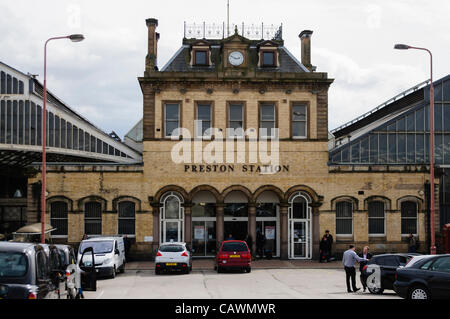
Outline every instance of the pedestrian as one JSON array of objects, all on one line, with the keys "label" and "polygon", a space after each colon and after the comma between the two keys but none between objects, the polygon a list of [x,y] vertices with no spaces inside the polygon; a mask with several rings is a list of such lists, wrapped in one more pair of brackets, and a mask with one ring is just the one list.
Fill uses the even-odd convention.
[{"label": "pedestrian", "polygon": [[323,261],[328,259],[329,250],[329,246],[327,237],[324,235],[321,240],[319,244],[320,255],[319,259],[320,258],[319,262],[322,263]]},{"label": "pedestrian", "polygon": [[[363,287],[363,291],[365,292],[367,287],[366,281],[363,278],[363,267],[367,265],[367,261],[364,261],[360,262],[360,280]],[[360,255],[359,253],[359,257],[369,260],[371,259],[373,255],[369,252],[369,246],[365,246],[363,249],[363,251]]]},{"label": "pedestrian", "polygon": [[332,255],[332,253],[333,237],[328,229],[327,231],[326,229],[325,233],[326,239],[327,237],[328,251],[327,262],[329,262]]},{"label": "pedestrian", "polygon": [[264,254],[264,248],[266,239],[263,233],[259,230],[257,232],[256,244],[257,252],[259,258],[263,258]]},{"label": "pedestrian", "polygon": [[411,253],[416,253],[416,240],[413,234],[411,232],[408,237],[408,252]]},{"label": "pedestrian", "polygon": [[[361,289],[356,287],[356,271],[354,266],[356,261],[357,262],[367,261],[367,259],[366,258],[362,258],[357,255],[355,251],[355,246],[353,245],[349,245],[349,249],[344,252],[342,261],[343,263],[346,274],[346,278],[347,292],[351,293],[352,292],[356,292]],[[351,278],[351,283],[352,285],[350,287],[350,280]]]},{"label": "pedestrian", "polygon": [[234,240],[234,238],[232,234],[230,233],[228,236],[227,240]]}]

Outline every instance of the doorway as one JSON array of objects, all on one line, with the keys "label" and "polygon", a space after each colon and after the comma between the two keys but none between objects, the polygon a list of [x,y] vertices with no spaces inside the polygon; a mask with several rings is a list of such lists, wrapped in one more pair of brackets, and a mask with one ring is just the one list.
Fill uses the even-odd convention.
[{"label": "doorway", "polygon": [[245,238],[248,232],[248,218],[243,218],[245,219],[239,218],[240,219],[235,218],[231,219],[227,217],[224,221],[224,240],[228,239],[230,234],[231,234],[234,240],[245,240]]},{"label": "doorway", "polygon": [[298,192],[291,196],[289,200],[288,217],[288,257],[291,259],[311,259],[312,255],[311,224],[311,208],[310,204],[311,202],[310,198],[306,193]]}]

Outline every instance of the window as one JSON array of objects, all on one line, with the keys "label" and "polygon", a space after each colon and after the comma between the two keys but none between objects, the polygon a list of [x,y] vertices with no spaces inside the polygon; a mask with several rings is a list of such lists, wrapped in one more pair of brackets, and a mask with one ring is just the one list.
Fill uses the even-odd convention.
[{"label": "window", "polygon": [[244,118],[243,105],[241,104],[230,103],[228,109],[228,124],[227,131],[229,132],[228,136],[243,136],[244,134]]},{"label": "window", "polygon": [[208,61],[208,56],[207,51],[203,50],[194,50],[195,58],[194,63],[195,65],[204,66],[209,64]]},{"label": "window", "polygon": [[444,257],[437,259],[432,265],[430,270],[434,271],[445,272],[450,273],[450,257]]},{"label": "window", "polygon": [[173,103],[167,103],[166,105],[165,103],[164,114],[164,136],[167,137],[171,137],[173,133],[174,130],[180,127],[180,108],[179,104]]},{"label": "window", "polygon": [[401,203],[401,234],[405,235],[412,234],[417,234],[417,203],[415,202],[409,201],[405,201]]},{"label": "window", "polygon": [[135,211],[136,211],[135,207],[135,203],[130,201],[123,201],[118,204],[118,235],[135,235]]},{"label": "window", "polygon": [[384,235],[385,233],[385,211],[384,202],[378,201],[369,202],[368,207],[369,231],[369,235]]},{"label": "window", "polygon": [[260,107],[260,116],[259,133],[261,137],[275,137],[276,120],[276,116],[275,105],[273,104],[261,104]]},{"label": "window", "polygon": [[260,51],[260,66],[263,67],[276,67],[277,63],[276,62],[276,52],[274,51],[269,51],[263,50],[265,51]]},{"label": "window", "polygon": [[23,253],[14,252],[10,252],[6,251],[7,252],[0,252],[0,278],[3,279],[9,277],[20,277],[25,276],[27,272],[28,266],[27,256]]},{"label": "window", "polygon": [[292,137],[295,138],[306,138],[307,136],[307,109],[306,105],[293,104],[292,109],[292,117],[291,115],[292,123]]},{"label": "window", "polygon": [[64,236],[64,237],[68,235],[68,206],[66,202],[60,201],[50,203],[50,218],[52,227],[57,229],[52,232],[52,236]]},{"label": "window", "polygon": [[336,203],[336,235],[353,235],[353,206],[352,202],[348,201],[342,201]]},{"label": "window", "polygon": [[102,231],[102,212],[101,203],[97,202],[86,202],[85,205],[85,216],[84,220],[85,226],[85,234],[90,235],[101,235]]},{"label": "window", "polygon": [[212,128],[212,109],[210,104],[204,103],[198,103],[197,105],[197,109],[196,120],[199,122],[196,122],[196,136],[199,137],[205,136],[206,137],[210,137],[212,132],[207,130]]},{"label": "window", "polygon": [[43,250],[41,250],[36,253],[36,278],[38,281],[47,279],[48,272],[48,268],[47,259]]}]

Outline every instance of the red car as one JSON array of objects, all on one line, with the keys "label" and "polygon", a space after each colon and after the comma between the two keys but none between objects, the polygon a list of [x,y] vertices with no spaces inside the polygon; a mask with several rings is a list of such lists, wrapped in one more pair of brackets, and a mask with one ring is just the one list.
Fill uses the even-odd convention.
[{"label": "red car", "polygon": [[215,264],[215,268],[219,274],[221,272],[225,269],[240,269],[249,273],[251,272],[251,254],[247,245],[245,241],[235,240],[230,240],[222,242],[222,243],[218,252],[216,256]]}]

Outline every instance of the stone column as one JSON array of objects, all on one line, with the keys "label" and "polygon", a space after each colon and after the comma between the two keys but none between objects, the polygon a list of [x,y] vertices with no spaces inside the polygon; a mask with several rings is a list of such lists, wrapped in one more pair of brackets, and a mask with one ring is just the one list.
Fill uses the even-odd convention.
[{"label": "stone column", "polygon": [[[310,231],[311,233],[312,249],[311,255],[312,259],[317,260],[319,259],[320,251],[319,253],[320,235],[320,221],[319,206],[316,204],[312,204],[312,218],[311,225],[312,231]],[[332,252],[334,252],[335,244],[336,243],[333,243]]]},{"label": "stone column", "polygon": [[252,247],[250,247],[252,254],[256,254],[256,204],[254,203],[249,203],[249,215],[248,219],[249,223],[248,232],[252,239]]},{"label": "stone column", "polygon": [[281,259],[288,259],[288,203],[280,203],[280,233],[281,231],[280,255]]},{"label": "stone column", "polygon": [[153,221],[153,245],[152,250],[155,251],[158,249],[160,241],[160,204],[152,204],[151,207],[152,207]]},{"label": "stone column", "polygon": [[224,240],[224,204],[222,203],[217,203],[216,206],[216,241],[218,245]]},{"label": "stone column", "polygon": [[184,241],[190,246],[192,246],[192,204],[190,203],[185,203],[184,206],[184,219],[185,217],[184,224]]}]

